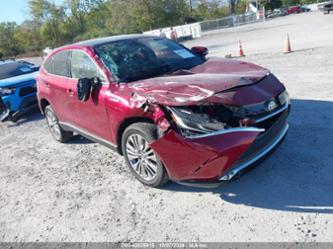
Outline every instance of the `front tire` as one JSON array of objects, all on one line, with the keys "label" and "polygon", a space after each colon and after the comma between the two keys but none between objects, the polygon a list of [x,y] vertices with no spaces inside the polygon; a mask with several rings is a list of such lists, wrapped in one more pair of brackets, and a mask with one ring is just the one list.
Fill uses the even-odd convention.
[{"label": "front tire", "polygon": [[62,129],[59,123],[59,121],[54,111],[50,105],[48,105],[45,109],[44,111],[48,126],[51,133],[55,140],[56,140],[59,142],[64,143],[66,142],[73,137],[73,132],[66,131]]},{"label": "front tire", "polygon": [[144,184],[153,187],[160,187],[168,181],[168,176],[162,162],[157,155],[150,146],[149,144],[157,139],[157,130],[155,125],[150,123],[141,122],[130,125],[124,132],[122,138],[122,150],[126,161],[131,171],[138,180]]}]

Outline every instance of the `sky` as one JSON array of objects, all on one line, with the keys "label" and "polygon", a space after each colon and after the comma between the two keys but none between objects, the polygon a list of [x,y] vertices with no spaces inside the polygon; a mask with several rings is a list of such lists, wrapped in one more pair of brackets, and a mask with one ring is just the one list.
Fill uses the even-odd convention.
[{"label": "sky", "polygon": [[[0,22],[14,21],[19,24],[23,22],[24,20],[28,18],[28,0],[0,0]],[[55,4],[59,4],[63,2],[63,0],[54,0]]]}]

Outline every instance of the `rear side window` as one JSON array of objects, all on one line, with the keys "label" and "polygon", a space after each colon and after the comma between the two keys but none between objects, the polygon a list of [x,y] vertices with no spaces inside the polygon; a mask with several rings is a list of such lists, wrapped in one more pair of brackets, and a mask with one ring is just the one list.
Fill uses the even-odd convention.
[{"label": "rear side window", "polygon": [[70,77],[69,66],[69,56],[68,58],[69,52],[67,51],[62,51],[48,58],[45,62],[43,66],[45,70],[49,73],[60,76],[66,77]]},{"label": "rear side window", "polygon": [[93,62],[89,56],[84,53],[80,51],[72,51],[71,62],[71,74],[72,78],[80,79],[83,78],[89,78],[100,77],[99,71],[97,67]]},{"label": "rear side window", "polygon": [[68,56],[69,52],[67,51],[61,51],[53,56],[52,69],[52,73],[56,75],[67,77],[70,77],[69,71]]},{"label": "rear side window", "polygon": [[52,65],[53,57],[49,57],[44,63],[43,66],[45,70],[49,73],[51,73],[52,69]]}]

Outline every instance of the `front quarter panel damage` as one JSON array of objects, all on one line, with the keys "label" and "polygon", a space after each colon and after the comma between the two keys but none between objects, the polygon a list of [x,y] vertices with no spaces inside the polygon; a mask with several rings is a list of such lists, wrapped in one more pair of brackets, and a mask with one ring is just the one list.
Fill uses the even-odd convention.
[{"label": "front quarter panel damage", "polygon": [[257,137],[260,131],[248,130],[244,129],[238,131],[219,134],[198,138],[186,138],[172,130],[168,132],[162,137],[151,144],[151,146],[161,159],[165,165],[171,179],[179,181],[184,180],[192,180],[213,181],[219,179],[234,163]]}]

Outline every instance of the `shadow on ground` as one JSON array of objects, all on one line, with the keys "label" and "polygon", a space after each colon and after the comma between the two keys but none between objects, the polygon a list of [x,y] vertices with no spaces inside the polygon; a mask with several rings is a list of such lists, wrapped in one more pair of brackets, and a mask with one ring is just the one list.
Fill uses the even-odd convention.
[{"label": "shadow on ground", "polygon": [[80,135],[76,135],[68,141],[67,144],[89,144],[96,143]]},{"label": "shadow on ground", "polygon": [[286,138],[279,148],[268,158],[263,162],[259,166],[235,181],[214,189],[204,189],[187,187],[172,183],[166,185],[165,189],[172,191],[199,192],[212,192],[220,195],[221,199],[234,204],[238,204],[261,208],[286,211],[325,213],[333,213],[333,102],[310,100],[300,100],[294,99],[292,102],[292,111],[289,120],[290,127],[289,132]]},{"label": "shadow on ground", "polygon": [[18,120],[16,122],[6,121],[12,123],[7,127],[12,127],[19,126],[26,123],[31,122],[38,121],[44,118],[44,116],[37,110],[34,111],[22,117]]},{"label": "shadow on ground", "polygon": [[[6,121],[10,123],[8,127],[12,127],[19,126],[26,123],[31,122],[38,121],[44,119],[44,116],[37,110],[36,110],[27,115],[24,116],[17,121],[16,122]],[[94,143],[94,142],[87,139],[86,138],[79,135],[75,135],[72,139],[67,142],[69,144],[87,144]],[[45,122],[46,124],[46,121]]]}]

